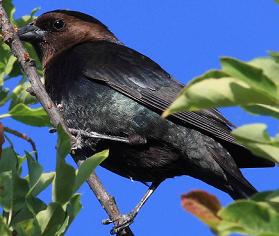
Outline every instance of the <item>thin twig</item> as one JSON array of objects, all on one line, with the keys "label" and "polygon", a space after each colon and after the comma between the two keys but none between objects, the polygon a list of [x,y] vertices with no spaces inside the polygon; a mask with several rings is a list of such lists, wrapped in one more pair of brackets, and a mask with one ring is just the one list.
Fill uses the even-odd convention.
[{"label": "thin twig", "polygon": [[4,127],[4,131],[13,135],[17,136],[17,137],[22,139],[28,142],[32,146],[33,152],[34,150],[36,160],[38,160],[38,153],[37,151],[35,142],[28,136],[25,134],[7,127]]},{"label": "thin twig", "polygon": [[[13,55],[17,58],[23,72],[28,79],[31,85],[32,90],[41,104],[48,114],[49,117],[52,124],[55,129],[60,123],[65,130],[70,136],[70,133],[62,117],[54,104],[48,95],[42,83],[34,65],[30,59],[29,55],[23,46],[14,28],[10,22],[2,4],[2,0],[0,0],[0,27],[2,31],[3,37],[4,42],[11,48]],[[92,174],[88,180],[88,184],[95,194],[101,204],[105,209],[109,216],[117,227],[120,223],[121,215],[117,206],[114,200],[105,190],[103,186],[95,174]],[[132,236],[133,234],[129,227],[121,231],[118,235]],[[78,161],[80,160],[78,156],[73,157],[75,158],[77,164],[80,165],[82,161]]]}]

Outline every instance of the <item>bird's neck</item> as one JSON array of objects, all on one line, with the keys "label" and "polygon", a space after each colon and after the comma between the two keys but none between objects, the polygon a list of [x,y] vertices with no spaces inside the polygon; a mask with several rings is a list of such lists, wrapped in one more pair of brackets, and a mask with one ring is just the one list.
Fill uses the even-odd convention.
[{"label": "bird's neck", "polygon": [[74,82],[75,78],[78,78],[78,72],[80,71],[79,66],[79,64],[75,59],[73,55],[71,55],[71,50],[67,50],[48,58],[47,57],[45,62],[44,60],[44,69],[45,87],[52,99],[56,100],[59,95],[61,90],[67,89],[67,85],[68,86]]}]

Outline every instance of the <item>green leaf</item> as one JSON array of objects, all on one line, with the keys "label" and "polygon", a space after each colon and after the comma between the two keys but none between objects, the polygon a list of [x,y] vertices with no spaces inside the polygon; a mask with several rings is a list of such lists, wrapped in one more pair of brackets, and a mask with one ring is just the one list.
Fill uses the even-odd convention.
[{"label": "green leaf", "polygon": [[64,222],[66,215],[61,205],[57,203],[50,203],[47,208],[47,209],[44,210],[39,212],[36,216],[37,221],[41,231],[41,235],[46,236],[53,236],[57,232]]},{"label": "green leaf", "polygon": [[278,98],[278,91],[276,85],[276,83],[264,74],[262,69],[240,61],[232,58],[223,58],[222,57],[221,62],[223,69],[223,71],[228,74],[232,77],[240,79],[241,81],[245,82],[251,86],[251,87],[260,91],[271,98],[273,97],[275,101],[276,102]]},{"label": "green leaf", "polygon": [[34,219],[34,216],[41,211],[46,209],[47,205],[42,201],[38,198],[37,198],[30,196],[26,198],[26,204],[19,210],[13,216],[11,223],[11,225],[14,225],[18,223],[19,222],[24,221],[30,219]]},{"label": "green leaf", "polygon": [[219,230],[226,228],[226,230],[230,230],[232,232],[238,232],[238,229],[240,229],[240,232],[244,232],[249,235],[259,236],[268,235],[279,235],[279,213],[269,206],[265,204],[259,203],[250,200],[241,200],[231,204],[227,207],[222,209],[219,213],[219,216],[224,220],[220,223]]},{"label": "green leaf", "polygon": [[31,108],[27,106],[24,104],[18,104],[9,111],[9,116],[10,116],[16,120],[17,120],[26,124],[34,126],[48,126],[50,125],[48,116],[47,115],[47,114],[43,108]]},{"label": "green leaf", "polygon": [[7,76],[10,72],[11,73],[12,70],[15,62],[16,62],[16,58],[15,57],[11,55],[8,60],[5,66],[4,74],[5,73]]},{"label": "green leaf", "polygon": [[26,206],[28,210],[29,210],[32,215],[32,217],[39,213],[41,211],[46,209],[47,207],[47,206],[43,201],[38,198],[31,196],[27,196],[26,199]]},{"label": "green leaf", "polygon": [[4,131],[4,127],[2,123],[0,123],[0,160],[1,158],[2,153],[3,145],[5,142]]},{"label": "green leaf", "polygon": [[62,205],[69,201],[71,197],[74,192],[75,176],[75,168],[65,162],[65,160],[61,158],[57,158],[56,173],[55,179],[54,180],[52,198],[54,202],[58,202],[62,204]]},{"label": "green leaf", "polygon": [[273,59],[276,63],[279,63],[279,52],[271,51],[270,50],[269,54]]},{"label": "green leaf", "polygon": [[56,235],[64,235],[64,234],[67,229],[69,225],[69,216],[66,216],[66,217],[62,225],[56,233]]},{"label": "green leaf", "polygon": [[17,211],[22,208],[25,204],[25,198],[27,194],[29,189],[28,182],[26,179],[23,179],[16,175],[14,175],[13,178],[13,210],[16,211]]},{"label": "green leaf", "polygon": [[57,233],[58,235],[63,234],[66,232],[69,226],[74,219],[76,217],[80,210],[82,206],[80,202],[80,194],[74,194],[67,205],[66,210],[67,216],[63,224]]},{"label": "green leaf", "polygon": [[264,73],[268,78],[272,80],[277,87],[279,86],[279,80],[278,76],[279,72],[279,64],[273,59],[275,58],[265,57],[259,57],[261,58],[257,58],[247,63],[258,68],[262,69]]},{"label": "green leaf", "polygon": [[16,154],[12,148],[7,148],[3,150],[3,152],[0,161],[0,203],[4,208],[6,210],[13,208],[13,210],[17,210],[17,209],[21,208],[24,203],[25,199],[28,189],[28,184],[26,180],[20,179],[17,175],[17,169],[18,163]]},{"label": "green leaf", "polygon": [[237,224],[230,222],[226,221],[222,221],[222,223],[218,225],[217,229],[218,233],[218,236],[225,236],[230,235],[235,232],[236,232],[242,235],[247,235],[247,234],[246,230],[242,228],[242,227]]},{"label": "green leaf", "polygon": [[34,8],[31,12],[30,15],[26,15],[21,17],[22,18],[16,19],[16,25],[19,27],[21,27],[30,23],[35,19],[36,19],[35,13],[36,14],[40,9],[40,7],[36,7],[38,8]]},{"label": "green leaf", "polygon": [[29,153],[25,152],[25,153],[27,157],[28,168],[29,174],[29,188],[31,189],[38,183],[43,171],[42,167],[37,163]]},{"label": "green leaf", "polygon": [[279,190],[275,191],[272,191],[260,192],[252,196],[251,200],[258,201],[264,201],[268,202],[279,203]]},{"label": "green leaf", "polygon": [[[3,80],[4,78],[6,79],[11,78],[11,74],[15,69],[15,68],[19,67],[18,63],[16,63],[16,58],[11,54],[9,46],[3,43],[1,44],[0,45],[0,56],[1,54],[0,63],[0,86],[4,85],[3,84]],[[18,70],[18,74],[15,76],[19,75],[20,71],[21,70]]]},{"label": "green leaf", "polygon": [[17,233],[17,235],[24,236],[36,236],[41,235],[40,232],[40,228],[36,219],[28,219],[23,221],[22,221],[18,223],[15,225],[15,229]]},{"label": "green leaf", "polygon": [[29,43],[24,43],[24,46],[27,50],[29,54],[30,58],[31,58],[36,62],[36,66],[38,74],[42,76],[41,80],[43,80],[43,70],[42,66],[40,62],[40,60],[37,53],[36,52],[33,46]]},{"label": "green leaf", "polygon": [[247,105],[243,106],[244,109],[249,112],[255,114],[259,114],[267,116],[271,116],[277,119],[279,119],[279,106],[275,106],[260,104],[255,104],[251,105]]},{"label": "green leaf", "polygon": [[9,98],[8,93],[9,95],[9,89],[5,88],[4,89],[1,85],[0,88],[0,107],[4,105],[8,100]]},{"label": "green leaf", "polygon": [[205,80],[203,79],[217,78],[215,79],[219,78],[223,78],[230,77],[229,75],[224,72],[220,70],[210,70],[208,71],[203,74],[199,76],[194,78],[193,80],[189,82],[189,85],[191,85],[198,82]]},{"label": "green leaf", "polygon": [[6,225],[2,216],[0,216],[0,235],[3,236],[12,236],[12,233],[9,229],[7,225],[7,223]]},{"label": "green leaf", "polygon": [[38,195],[38,194],[50,185],[53,180],[55,176],[55,173],[53,172],[47,173],[43,173],[43,169],[42,168],[33,158],[29,153],[26,153],[26,154],[28,161],[29,175],[28,177],[29,181],[29,185],[30,189],[29,190],[28,195],[32,194],[34,196]]},{"label": "green leaf", "polygon": [[196,110],[206,108],[212,108],[218,106],[232,106],[241,104],[243,105],[247,105],[259,103],[274,104],[270,97],[263,94],[257,91],[252,89],[248,84],[234,78],[226,77],[217,79],[213,78],[209,79],[205,79],[196,83],[193,83],[185,88],[178,97],[164,113],[163,116],[165,117],[172,114],[176,112],[180,112],[190,110]]},{"label": "green leaf", "polygon": [[14,4],[13,6],[12,0],[7,0],[3,1],[3,6],[6,11],[8,16],[10,20],[13,19],[13,15],[15,11]]},{"label": "green leaf", "polygon": [[233,131],[233,134],[237,137],[247,140],[252,141],[264,143],[269,142],[270,140],[269,136],[266,130],[266,125],[264,124],[253,124],[251,125],[245,125],[238,128]]},{"label": "green leaf", "polygon": [[57,131],[58,135],[57,152],[57,158],[64,159],[69,153],[71,149],[71,142],[70,138],[66,132],[64,130],[61,125],[58,125]]},{"label": "green leaf", "polygon": [[63,129],[60,125],[59,125],[57,130],[58,134],[57,154],[56,163],[56,174],[53,187],[53,192],[52,196],[54,202],[58,202],[62,204],[62,205],[69,201],[74,191],[74,185],[76,180],[75,173],[75,169],[70,165],[65,162],[65,158],[68,153],[70,152],[71,146],[70,138]]},{"label": "green leaf", "polygon": [[28,83],[22,83],[20,84],[14,88],[14,89],[11,96],[12,100],[10,104],[9,109],[10,110],[15,106],[20,103],[22,103],[26,105],[33,104],[34,104],[38,103],[37,99],[25,90],[31,85]]},{"label": "green leaf", "polygon": [[224,106],[232,106],[239,105],[250,112],[260,114],[267,111],[267,115],[278,116],[277,109],[279,106],[279,83],[276,75],[279,70],[278,64],[272,58],[262,58],[246,63],[230,58],[223,58],[221,61],[223,69],[222,71],[210,71],[194,80],[186,87],[182,91],[177,98],[163,114],[164,117],[172,114],[176,112],[180,112],[190,110],[194,110]]},{"label": "green leaf", "polygon": [[103,151],[98,153],[89,158],[88,158],[84,161],[82,163],[79,167],[76,172],[76,179],[75,184],[74,191],[77,191],[82,184],[87,180],[95,168],[103,161],[107,158],[109,154],[109,150],[105,150]]},{"label": "green leaf", "polygon": [[20,175],[22,174],[22,167],[23,163],[27,160],[26,156],[22,156],[22,157],[18,155],[17,156],[17,174]]},{"label": "green leaf", "polygon": [[31,195],[36,196],[50,185],[54,179],[55,175],[55,172],[52,172],[48,173],[42,173],[39,180],[33,188],[31,189],[30,190],[29,194],[33,194]]},{"label": "green leaf", "polygon": [[12,175],[12,171],[7,171],[0,173],[0,204],[6,212],[8,212],[12,209],[13,191],[13,184]]},{"label": "green leaf", "polygon": [[17,166],[17,156],[13,148],[8,147],[10,148],[7,148],[3,149],[0,160],[0,172],[8,171],[12,171],[16,172]]},{"label": "green leaf", "polygon": [[53,187],[52,196],[53,201],[56,202],[63,204],[70,200],[71,197],[74,191],[74,185],[76,176],[75,172],[75,168],[65,162],[65,158],[70,151],[71,149],[71,143],[70,138],[60,125],[59,125],[57,129],[58,135],[56,165],[56,174]]},{"label": "green leaf", "polygon": [[67,210],[67,214],[70,218],[69,219],[69,224],[71,223],[78,214],[80,210],[82,207],[80,200],[80,194],[74,194],[67,205],[66,212]]},{"label": "green leaf", "polygon": [[266,125],[264,124],[254,124],[252,125],[246,125],[233,130],[232,135],[237,138],[238,141],[249,149],[254,154],[268,159],[277,162],[279,162],[279,140],[269,137],[269,136],[266,130]]}]

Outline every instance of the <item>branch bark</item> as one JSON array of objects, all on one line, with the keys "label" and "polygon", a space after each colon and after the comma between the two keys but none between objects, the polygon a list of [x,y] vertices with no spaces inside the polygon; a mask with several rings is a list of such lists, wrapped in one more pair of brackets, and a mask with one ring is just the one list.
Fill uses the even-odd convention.
[{"label": "branch bark", "polygon": [[35,155],[36,160],[38,160],[38,153],[37,151],[35,142],[28,136],[27,135],[16,130],[12,129],[8,127],[4,127],[4,131],[13,135],[17,136],[17,137],[22,139],[26,141],[31,145]]},{"label": "branch bark", "polygon": [[[2,31],[3,37],[4,42],[11,48],[13,55],[17,58],[23,72],[26,76],[30,82],[32,91],[48,114],[48,115],[53,126],[56,127],[61,124],[65,131],[72,137],[61,115],[52,101],[48,95],[42,83],[34,65],[31,60],[28,53],[24,48],[13,26],[10,22],[6,12],[2,4],[2,0],[0,0],[0,27]],[[120,224],[121,215],[113,197],[108,194],[104,188],[98,177],[93,173],[90,177],[87,182],[111,220],[116,226]],[[130,228],[128,227],[116,235],[121,236],[132,236],[134,235]],[[79,166],[82,162],[78,156],[73,156],[74,159]]]}]

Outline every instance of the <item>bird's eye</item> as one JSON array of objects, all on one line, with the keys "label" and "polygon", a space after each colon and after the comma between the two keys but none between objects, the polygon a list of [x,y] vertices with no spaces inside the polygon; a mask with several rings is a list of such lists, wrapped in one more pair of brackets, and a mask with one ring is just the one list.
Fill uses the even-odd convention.
[{"label": "bird's eye", "polygon": [[62,20],[55,20],[53,24],[54,29],[59,30],[63,29],[65,25],[64,21]]}]

